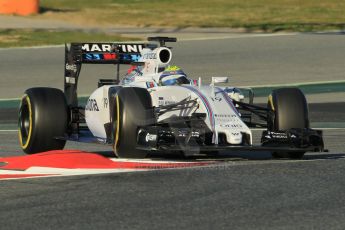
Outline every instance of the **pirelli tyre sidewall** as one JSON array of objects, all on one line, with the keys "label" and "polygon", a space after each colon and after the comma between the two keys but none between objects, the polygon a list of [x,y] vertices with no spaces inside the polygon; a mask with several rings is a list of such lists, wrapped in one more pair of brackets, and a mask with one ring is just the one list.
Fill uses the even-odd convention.
[{"label": "pirelli tyre sidewall", "polygon": [[[288,130],[294,128],[309,128],[309,122],[308,107],[307,102],[305,96],[301,90],[297,88],[283,88],[279,89],[273,90],[271,95],[269,95],[268,102],[268,109],[271,111],[268,117],[267,125],[269,131],[283,131]],[[292,153],[286,152],[273,152],[272,155],[279,158],[300,158],[304,156],[304,152],[296,152]]]},{"label": "pirelli tyre sidewall", "polygon": [[282,88],[271,91],[273,93],[269,96],[268,103],[268,108],[275,113],[273,119],[269,120],[269,128],[272,131],[280,131],[287,130],[293,128],[309,128],[308,107],[306,99],[303,93],[297,88]]},{"label": "pirelli tyre sidewall", "polygon": [[19,142],[24,152],[28,154],[32,154],[52,150],[59,150],[64,148],[66,141],[56,138],[65,136],[68,123],[68,110],[65,97],[62,91],[58,89],[41,87],[39,88],[31,88],[25,91],[20,103],[18,122],[18,127]]},{"label": "pirelli tyre sidewall", "polygon": [[148,152],[141,150],[137,150],[137,136],[139,128],[145,126],[152,124],[154,121],[154,113],[153,113],[151,96],[147,90],[143,88],[130,87],[126,87],[119,90],[115,97],[114,104],[115,108],[113,114],[112,127],[113,125],[113,136],[114,140],[113,147],[115,155],[119,157],[128,158],[145,158]]}]

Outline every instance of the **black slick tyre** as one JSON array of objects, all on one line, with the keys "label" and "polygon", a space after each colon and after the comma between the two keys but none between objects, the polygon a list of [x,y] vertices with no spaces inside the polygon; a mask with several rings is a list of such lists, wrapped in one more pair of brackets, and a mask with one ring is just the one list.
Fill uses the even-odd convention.
[{"label": "black slick tyre", "polygon": [[146,126],[154,123],[155,118],[153,113],[151,96],[147,90],[143,88],[126,87],[119,90],[116,96],[114,103],[115,108],[113,114],[113,140],[114,138],[113,148],[115,155],[122,158],[145,158],[149,152],[137,149],[137,135],[140,127]]},{"label": "black slick tyre", "polygon": [[68,123],[68,110],[65,97],[62,91],[58,89],[52,88],[36,87],[38,88],[31,88],[25,91],[24,95],[21,100],[19,111],[18,124],[19,128],[18,132],[20,145],[24,152],[28,154],[32,154],[52,150],[60,150],[64,148],[66,141],[57,138],[64,137],[66,132]]},{"label": "black slick tyre", "polygon": [[[309,128],[309,122],[308,107],[307,102],[305,96],[302,91],[297,88],[283,88],[279,89],[273,90],[271,94],[268,99],[268,108],[271,112],[271,116],[268,116],[268,123],[267,123],[269,131],[284,131],[295,128]],[[302,158],[305,152],[275,152],[271,155],[277,158],[293,158],[295,159]]]}]

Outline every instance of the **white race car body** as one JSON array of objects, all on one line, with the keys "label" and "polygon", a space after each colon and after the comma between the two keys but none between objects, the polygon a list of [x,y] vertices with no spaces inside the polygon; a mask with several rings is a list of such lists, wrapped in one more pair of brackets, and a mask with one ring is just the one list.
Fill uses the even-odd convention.
[{"label": "white race car body", "polygon": [[[169,118],[178,116],[191,117],[193,113],[202,113],[207,115],[207,119],[205,119],[205,123],[213,133],[212,143],[218,144],[218,134],[222,133],[226,135],[226,139],[229,144],[237,145],[242,143],[242,134],[245,133],[252,137],[251,131],[242,120],[240,114],[232,102],[232,100],[222,88],[211,86],[202,86],[183,85],[179,86],[159,86],[147,89],[151,96],[152,100],[152,105],[157,108],[163,105],[168,105],[175,104],[186,99],[192,101],[197,100],[195,106],[191,108],[187,106],[185,109],[169,111],[158,117],[158,123]],[[86,123],[93,135],[101,141],[107,142],[107,134],[105,128],[105,124],[109,123],[111,119],[109,108],[109,90],[116,86],[102,86],[93,92],[88,100],[85,112]],[[253,142],[250,137],[250,144]],[[131,87],[131,85],[127,85],[126,87]]]},{"label": "white race car body", "polygon": [[[253,104],[253,93],[249,89],[249,100],[245,104],[243,94],[239,88],[233,87],[221,87],[216,84],[228,82],[226,77],[212,77],[212,82],[208,85],[202,84],[201,78],[195,80],[189,79],[177,66],[169,66],[172,58],[171,48],[165,47],[165,42],[175,42],[176,38],[159,37],[149,38],[150,43],[74,43],[66,47],[65,58],[65,82],[64,93],[70,116],[67,130],[63,139],[82,142],[95,142],[113,145],[116,156],[133,157],[143,157],[140,151],[179,151],[197,147],[198,152],[216,152],[220,150],[248,150],[297,152],[297,155],[306,151],[319,150],[323,148],[322,135],[319,131],[309,129],[307,114],[307,107],[303,93],[294,89],[288,89],[289,92],[299,93],[292,99],[301,104],[299,108],[305,112],[301,119],[296,112],[284,112],[274,111],[273,104],[276,103],[288,93],[283,90],[275,93],[271,99],[269,108]],[[112,64],[117,66],[117,79],[100,79],[98,87],[89,97],[85,107],[79,105],[77,94],[77,85],[82,63],[91,64]],[[252,127],[268,128],[262,133],[261,146],[253,145]],[[120,82],[120,67],[124,63],[132,66]],[[293,107],[295,103],[287,102],[281,106]],[[287,117],[292,117],[292,121],[288,121]],[[281,122],[276,120],[278,115]],[[279,126],[284,127],[282,131]]]},{"label": "white race car body", "polygon": [[167,86],[159,86],[162,69],[168,66],[171,60],[172,55],[170,49],[163,47],[159,47],[154,49],[146,48],[141,51],[141,57],[139,60],[143,66],[139,74],[125,78],[128,81],[122,81],[122,85],[110,86],[103,86],[99,88],[92,94],[88,100],[88,105],[86,106],[85,117],[87,125],[94,136],[101,140],[106,141],[108,137],[105,128],[105,124],[110,123],[111,119],[108,103],[110,101],[109,92],[115,87],[134,87],[145,88],[150,94],[153,107],[158,108],[169,105],[177,104],[182,101],[197,102],[191,107],[188,103],[183,107],[178,110],[171,110],[157,117],[158,123],[173,117],[192,117],[193,113],[199,113],[206,114],[205,124],[212,133],[212,143],[218,145],[218,137],[220,133],[224,134],[226,137],[227,144],[236,145],[242,144],[243,140],[243,134],[246,133],[250,140],[250,144],[252,144],[252,135],[250,130],[242,120],[241,115],[237,110],[227,92],[232,92],[231,88],[226,88],[216,87],[214,84],[210,85],[195,85],[194,81],[190,80],[190,84],[175,85]]},{"label": "white race car body", "polygon": [[[30,154],[50,150],[63,149],[67,141],[89,142],[112,145],[115,156],[130,158],[142,158],[152,153],[182,153],[186,156],[193,156],[203,154],[217,154],[220,150],[231,151],[269,151],[279,157],[301,158],[306,151],[324,151],[322,131],[310,129],[307,103],[303,92],[297,88],[274,89],[269,97],[267,107],[253,104],[253,92],[249,90],[249,101],[244,103],[244,97],[240,89],[235,87],[218,87],[218,83],[227,83],[227,77],[213,77],[210,85],[202,84],[201,78],[192,81],[178,66],[169,66],[172,56],[171,49],[165,46],[165,42],[176,42],[176,38],[160,37],[147,38],[152,43],[74,43],[65,46],[65,59],[64,92],[58,89],[43,87],[37,87],[26,90],[19,111],[19,140],[24,151]],[[96,90],[90,95],[85,106],[81,105],[78,99],[78,83],[81,67],[84,64],[111,64],[117,66],[117,79],[100,79]],[[266,128],[262,133],[260,145],[253,145],[252,127]],[[120,82],[120,68],[122,64],[131,66]]]}]

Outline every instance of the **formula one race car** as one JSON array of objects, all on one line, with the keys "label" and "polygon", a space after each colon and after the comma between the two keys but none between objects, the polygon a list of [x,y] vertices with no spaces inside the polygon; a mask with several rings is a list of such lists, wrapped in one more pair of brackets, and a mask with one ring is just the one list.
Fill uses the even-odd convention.
[{"label": "formula one race car", "polygon": [[[322,131],[310,129],[307,103],[303,93],[298,88],[285,88],[274,90],[268,97],[267,107],[253,105],[253,93],[249,90],[249,101],[244,103],[244,95],[240,89],[235,87],[221,87],[216,85],[227,82],[227,77],[213,77],[210,85],[203,85],[201,79],[192,80],[177,66],[170,65],[172,55],[171,49],[164,44],[168,42],[176,42],[176,38],[160,37],[151,37],[144,43],[74,43],[65,46],[65,64],[64,91],[52,88],[31,88],[26,90],[21,102],[19,114],[19,138],[22,149],[29,154],[45,151],[63,149],[67,140],[112,145],[116,156],[130,158],[144,158],[150,153],[158,152],[163,153],[180,152],[187,156],[202,154],[215,154],[219,151],[270,151],[276,157],[300,158],[308,151],[324,151]],[[104,64],[115,64],[118,78],[98,80],[98,88],[90,95],[85,106],[78,105],[77,89],[79,74],[83,63]],[[260,144],[254,145],[251,128],[264,128]],[[125,77],[120,81],[120,65],[131,65]]]}]

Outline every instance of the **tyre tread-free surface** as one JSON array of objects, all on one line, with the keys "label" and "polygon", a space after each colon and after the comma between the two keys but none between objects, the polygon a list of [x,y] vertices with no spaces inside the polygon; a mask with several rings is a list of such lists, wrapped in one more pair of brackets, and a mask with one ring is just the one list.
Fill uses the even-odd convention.
[{"label": "tyre tread-free surface", "polygon": [[[268,123],[268,129],[271,131],[284,131],[295,128],[309,128],[309,122],[308,107],[307,102],[305,96],[301,90],[297,88],[282,88],[271,91],[273,92],[269,97],[268,104],[268,108],[274,113],[273,117],[269,116]],[[272,156],[276,158],[289,158],[298,159],[303,157],[305,152],[273,152]]]},{"label": "tyre tread-free surface", "polygon": [[275,115],[273,129],[272,131],[279,131],[288,130],[292,128],[309,128],[308,107],[306,99],[302,91],[297,88],[283,88],[277,89],[272,91],[271,98],[272,96],[272,101],[267,104],[269,104],[269,108],[273,110]]},{"label": "tyre tread-free surface", "polygon": [[66,142],[65,140],[56,139],[59,137],[63,137],[67,129],[68,119],[68,110],[65,97],[61,90],[53,88],[39,87],[26,90],[21,102],[19,114],[19,137],[21,146],[24,152],[28,154],[32,154],[45,151],[63,149]]},{"label": "tyre tread-free surface", "polygon": [[114,147],[114,152],[118,157],[133,158],[145,158],[148,152],[137,149],[137,133],[139,127],[148,125],[154,123],[154,115],[153,113],[151,97],[147,90],[142,88],[129,87],[120,89],[115,99],[115,107],[113,117],[113,125]]}]

